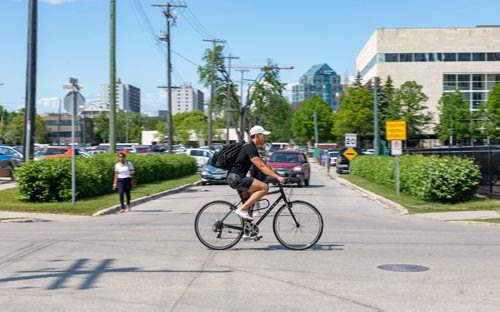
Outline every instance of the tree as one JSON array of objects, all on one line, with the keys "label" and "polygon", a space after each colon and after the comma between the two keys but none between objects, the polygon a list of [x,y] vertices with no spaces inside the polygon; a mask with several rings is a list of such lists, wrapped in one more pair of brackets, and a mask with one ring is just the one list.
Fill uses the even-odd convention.
[{"label": "tree", "polygon": [[307,99],[300,104],[299,109],[292,117],[291,126],[291,130],[293,138],[297,144],[302,145],[308,142],[315,142],[315,132],[313,115],[316,113],[317,118],[318,138],[319,142],[327,142],[333,139],[334,137],[331,131],[333,124],[333,114],[329,105],[319,96],[314,96]]},{"label": "tree", "polygon": [[422,91],[422,86],[413,81],[407,81],[398,89],[396,89],[390,100],[386,116],[390,120],[405,120],[407,125],[407,132],[408,138],[414,137],[423,133],[424,128],[430,125],[432,118],[431,113],[427,111],[427,107],[423,104],[429,99]]},{"label": "tree", "polygon": [[387,120],[391,120],[387,117],[390,100],[394,94],[395,90],[391,76],[387,76],[386,80],[381,85],[379,89],[378,96],[378,109],[379,123],[381,130],[382,128],[381,134],[385,134],[385,123]]},{"label": "tree", "polygon": [[197,110],[187,112],[179,113],[173,116],[175,128],[175,136],[176,142],[180,142],[185,144],[189,143],[191,134],[195,134],[198,138],[202,138],[206,137],[208,130],[207,117],[201,111]]},{"label": "tree", "polygon": [[361,71],[357,71],[352,88],[363,88],[362,77],[362,76],[360,72]]},{"label": "tree", "polygon": [[500,138],[500,83],[497,83],[490,92],[489,95],[488,100],[485,105],[483,110],[485,119],[486,119],[483,124],[483,128],[485,129],[484,134],[488,136],[496,139]]},{"label": "tree", "polygon": [[358,142],[361,142],[361,138],[371,135],[373,132],[373,97],[368,90],[361,88],[347,88],[346,93],[343,98],[338,110],[334,116],[334,121],[332,131],[337,137],[343,137],[347,133],[356,133],[359,139]]},{"label": "tree", "polygon": [[259,124],[263,125],[265,129],[269,129],[271,133],[269,136],[269,142],[289,142],[291,138],[290,132],[292,113],[292,108],[285,98],[276,94],[269,94],[267,105],[261,105],[260,111],[261,121]]},{"label": "tree", "polygon": [[450,139],[450,145],[453,145],[453,139],[460,140],[467,138],[471,138],[471,129],[472,115],[468,103],[464,101],[460,92],[457,90],[452,93],[444,93],[440,100],[438,105],[439,115],[439,121],[436,126],[435,130],[439,139],[444,140]]},{"label": "tree", "polygon": [[224,47],[221,45],[215,45],[215,54],[213,49],[206,49],[202,57],[205,65],[198,67],[199,82],[203,84],[204,87],[209,88],[212,86],[212,81],[214,84],[214,88],[215,92],[214,97],[214,104],[213,111],[215,115],[220,114],[225,111],[226,106],[224,101],[226,92],[225,88],[221,88],[226,84],[226,80],[222,72],[226,72],[224,61]]},{"label": "tree", "polygon": [[51,132],[49,128],[47,127],[45,122],[43,118],[39,115],[36,115],[35,120],[35,142],[42,144],[46,144],[50,142],[50,136]]}]

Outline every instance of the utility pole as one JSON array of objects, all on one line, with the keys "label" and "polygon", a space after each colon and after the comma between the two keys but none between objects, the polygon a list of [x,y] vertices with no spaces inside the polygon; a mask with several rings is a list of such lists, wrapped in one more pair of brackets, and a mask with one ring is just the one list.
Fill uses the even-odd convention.
[{"label": "utility pole", "polygon": [[374,85],[373,92],[374,96],[373,101],[374,125],[374,139],[373,143],[374,147],[374,152],[375,156],[380,154],[379,147],[380,149],[378,122],[378,83],[379,85],[378,77],[374,77]]},{"label": "utility pole", "polygon": [[116,0],[110,0],[110,81],[109,85],[110,105],[109,128],[109,153],[116,153],[116,53],[115,49],[116,33],[116,13],[115,15],[116,7]]},{"label": "utility pole", "polygon": [[203,39],[203,41],[211,42],[213,43],[212,58],[211,79],[210,101],[208,111],[208,146],[212,145],[212,115],[214,100],[215,92],[215,68],[216,48],[216,44],[219,43],[226,43],[226,41],[218,39]]},{"label": "utility pole", "polygon": [[[243,102],[243,92],[244,74],[245,72],[249,72],[251,70],[245,69],[238,69],[235,71],[239,71],[241,74],[240,87],[240,107],[242,108],[240,112],[241,115],[243,112],[244,103]],[[239,135],[239,143],[241,143],[244,137],[243,133],[243,129],[241,129],[241,135]],[[242,118],[241,116],[240,119]]]},{"label": "utility pole", "polygon": [[230,76],[231,76],[231,60],[234,59],[239,59],[239,57],[235,57],[230,54],[229,55],[229,56],[223,58],[229,59],[228,60],[228,69],[227,82],[226,84],[227,88],[226,101],[227,99],[226,116],[226,144],[230,144],[230,137],[229,133],[230,129],[230,116],[232,112],[231,103],[231,90],[232,84]]},{"label": "utility pole", "polygon": [[172,102],[171,69],[171,39],[170,24],[172,19],[174,19],[171,12],[171,8],[183,8],[188,6],[181,4],[172,4],[167,0],[165,5],[154,4],[151,6],[163,8],[163,12],[166,18],[166,35],[164,39],[166,41],[167,49],[167,102],[168,100],[167,109],[168,109],[167,116],[168,138],[168,151],[171,155],[173,152],[172,145],[173,147],[173,135],[172,112]]},{"label": "utility pole", "polygon": [[36,80],[37,58],[37,6],[38,0],[29,0],[29,7],[28,38],[26,83],[25,112],[25,125],[23,142],[24,148],[24,161],[27,162],[33,158],[34,150],[36,107]]}]

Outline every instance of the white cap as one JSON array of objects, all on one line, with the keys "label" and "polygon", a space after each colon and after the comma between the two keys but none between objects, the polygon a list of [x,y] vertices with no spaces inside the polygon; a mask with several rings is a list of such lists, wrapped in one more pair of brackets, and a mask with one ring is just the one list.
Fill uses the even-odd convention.
[{"label": "white cap", "polygon": [[259,126],[255,126],[250,129],[250,134],[251,136],[262,133],[262,134],[267,135],[268,135],[271,133],[263,128],[264,127]]}]

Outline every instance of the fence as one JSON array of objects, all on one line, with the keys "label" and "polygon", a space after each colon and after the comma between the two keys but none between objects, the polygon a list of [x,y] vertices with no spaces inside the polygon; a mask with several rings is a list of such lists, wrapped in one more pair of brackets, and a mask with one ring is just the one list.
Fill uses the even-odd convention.
[{"label": "fence", "polygon": [[427,149],[413,148],[405,149],[405,153],[442,156],[447,156],[468,157],[474,159],[480,168],[482,176],[478,192],[491,198],[495,198],[500,199],[500,144],[488,144],[490,145],[472,146],[435,147]]}]

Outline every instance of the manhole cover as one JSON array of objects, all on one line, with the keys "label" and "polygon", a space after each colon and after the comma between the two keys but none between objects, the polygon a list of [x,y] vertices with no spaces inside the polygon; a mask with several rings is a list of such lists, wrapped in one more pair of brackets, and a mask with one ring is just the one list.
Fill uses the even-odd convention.
[{"label": "manhole cover", "polygon": [[429,268],[424,266],[415,265],[407,264],[388,264],[384,265],[378,266],[379,269],[390,271],[399,272],[420,272],[429,270]]}]

